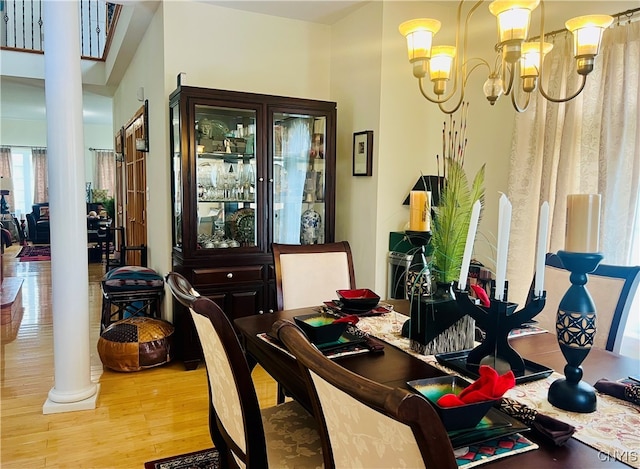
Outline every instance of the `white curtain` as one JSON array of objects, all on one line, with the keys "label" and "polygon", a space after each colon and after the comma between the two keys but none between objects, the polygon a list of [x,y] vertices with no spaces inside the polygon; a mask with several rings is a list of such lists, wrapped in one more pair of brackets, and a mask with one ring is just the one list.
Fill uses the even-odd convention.
[{"label": "white curtain", "polygon": [[[11,181],[12,175],[12,168],[11,151],[9,147],[0,147],[0,177],[6,178]],[[10,191],[9,195],[5,195],[5,199],[11,210],[12,211],[16,211],[13,202],[13,187],[7,187],[3,184],[2,188]]]},{"label": "white curtain", "polygon": [[115,193],[115,182],[116,178],[115,169],[115,152],[108,150],[94,150],[96,159],[95,170],[95,188],[106,190],[109,197],[114,197]]},{"label": "white curtain", "polygon": [[[554,252],[563,249],[566,213],[566,196],[573,193],[599,193],[602,197],[600,232],[600,249],[605,257],[604,263],[626,265],[638,262],[632,254],[639,247],[634,245],[634,233],[638,230],[640,163],[639,81],[640,65],[640,22],[615,26],[605,32],[600,53],[596,58],[595,69],[587,78],[587,84],[581,95],[565,104],[550,103],[538,95],[528,111],[517,115],[511,153],[508,194],[513,206],[512,226],[508,268],[511,300],[523,304],[533,276],[539,205],[549,200],[551,217],[548,251]],[[579,80],[575,68],[570,35],[562,35],[554,41],[554,48],[545,61],[545,90],[553,97],[565,96],[577,90]]]},{"label": "white curtain", "polygon": [[32,151],[32,162],[34,187],[33,202],[34,204],[47,202],[49,201],[48,194],[48,179],[47,156],[47,152],[46,148],[35,149],[35,147]]}]

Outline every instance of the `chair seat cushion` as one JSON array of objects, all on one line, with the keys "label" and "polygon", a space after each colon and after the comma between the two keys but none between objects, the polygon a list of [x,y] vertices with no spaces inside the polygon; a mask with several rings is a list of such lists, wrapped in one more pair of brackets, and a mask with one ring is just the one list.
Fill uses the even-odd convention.
[{"label": "chair seat cushion", "polygon": [[172,349],[174,326],[170,323],[164,320],[145,317],[132,317],[115,322],[105,329],[98,341],[97,347],[100,358],[104,366],[117,371],[136,371],[164,364],[170,361],[172,357]]},{"label": "chair seat cushion", "polygon": [[105,274],[103,283],[105,287],[111,290],[137,290],[145,288],[164,288],[164,279],[154,270],[146,267],[136,266],[124,266],[112,270]]},{"label": "chair seat cushion", "polygon": [[260,410],[264,427],[269,467],[292,467],[317,468],[324,468],[320,439],[314,417],[308,412],[296,401],[289,401],[282,404]]}]

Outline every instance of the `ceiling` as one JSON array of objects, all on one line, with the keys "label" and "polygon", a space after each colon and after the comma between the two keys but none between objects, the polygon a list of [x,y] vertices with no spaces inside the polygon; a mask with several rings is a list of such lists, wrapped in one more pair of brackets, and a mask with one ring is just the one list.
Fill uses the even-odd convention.
[{"label": "ceiling", "polygon": [[[199,1],[224,7],[264,14],[324,24],[333,24],[343,17],[373,0],[199,0]],[[2,105],[1,111],[3,118],[37,120],[46,119],[43,80],[24,79],[2,76],[0,82],[0,93]],[[546,0],[546,31],[563,27],[563,19],[584,14],[601,12],[606,3],[606,13],[614,13],[639,6],[637,1],[563,1]],[[85,124],[111,125],[112,106],[110,98],[86,89],[83,93],[83,112]]]},{"label": "ceiling", "polygon": [[334,23],[370,1],[371,0],[297,0],[293,1],[289,0],[201,0],[202,2],[229,8],[263,14],[329,25]]}]

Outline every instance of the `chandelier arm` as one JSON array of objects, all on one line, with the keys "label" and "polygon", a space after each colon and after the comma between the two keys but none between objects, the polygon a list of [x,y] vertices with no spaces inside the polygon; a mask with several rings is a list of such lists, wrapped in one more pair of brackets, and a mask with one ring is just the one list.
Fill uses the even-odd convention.
[{"label": "chandelier arm", "polygon": [[450,97],[446,100],[438,102],[439,107],[442,112],[449,115],[455,113],[459,109],[462,104],[464,100],[464,94],[466,82],[471,74],[475,69],[484,65],[491,71],[490,65],[483,59],[477,58],[480,62],[473,65],[466,76],[463,79],[463,84],[458,101],[454,108],[450,110],[446,110],[443,106],[443,104],[449,101]]},{"label": "chandelier arm", "polygon": [[586,75],[582,75],[582,80],[579,88],[575,93],[568,97],[562,98],[555,98],[548,95],[543,86],[543,72],[544,68],[543,49],[543,42],[545,37],[544,32],[544,27],[545,9],[544,0],[540,1],[541,12],[540,35],[540,56],[541,58],[539,66],[538,90],[543,97],[549,101],[556,103],[562,103],[570,101],[579,95],[583,90],[586,84]]},{"label": "chandelier arm", "polygon": [[575,93],[570,96],[563,98],[555,98],[548,95],[543,88],[541,80],[539,84],[538,88],[542,96],[549,101],[556,103],[562,103],[567,102],[573,99],[579,95],[583,90],[586,84],[587,75],[582,75],[582,80],[581,84],[579,88]]},{"label": "chandelier arm", "polygon": [[504,67],[505,63],[503,61],[503,70],[506,70],[508,67],[509,77],[508,84],[505,90],[504,85],[503,86],[503,91],[504,95],[508,96],[511,92],[513,88],[513,85],[515,76],[515,72],[514,70],[515,64],[512,64],[507,67]]},{"label": "chandelier arm", "polygon": [[544,64],[544,57],[543,53],[545,37],[544,34],[544,29],[545,9],[544,0],[540,0],[541,13],[540,28],[539,51],[539,55],[540,59],[538,75],[539,73],[540,89],[542,89],[542,80]]},{"label": "chandelier arm", "polygon": [[512,95],[511,93],[511,98],[512,104],[515,110],[519,113],[521,113],[527,110],[530,103],[530,101],[531,93],[526,93],[526,99],[525,103],[523,107],[520,107],[517,102],[516,95],[515,91]]},{"label": "chandelier arm", "polygon": [[[454,57],[453,69],[455,70],[452,89],[446,96],[439,100],[433,100],[427,97],[423,91],[423,96],[431,102],[444,103],[453,98],[457,92],[460,79],[461,84],[461,96],[464,96],[464,88],[466,85],[466,80],[471,72],[467,72],[467,63],[466,58],[468,25],[472,15],[484,2],[484,0],[478,0],[466,15],[464,30],[461,29],[462,8],[464,1],[460,1],[458,5],[457,15],[455,47],[457,52]],[[457,58],[460,56],[460,41],[461,30],[463,35],[462,40],[463,47],[462,48],[461,59]],[[462,101],[462,97],[456,108],[457,109]],[[422,92],[422,84],[421,89]]]},{"label": "chandelier arm", "polygon": [[450,96],[446,97],[448,98],[442,99],[435,99],[429,96],[425,90],[423,85],[424,81],[424,78],[420,78],[418,79],[419,87],[420,91],[424,98],[426,99],[430,102],[436,104],[440,104],[447,101],[452,97]]},{"label": "chandelier arm", "polygon": [[[484,2],[484,0],[478,0],[474,5],[469,11],[466,16],[463,35],[462,62],[462,72],[461,76],[464,77],[469,75],[466,73],[466,69],[467,63],[466,56],[468,45],[468,33],[469,23],[473,14]],[[457,29],[456,34],[456,47],[458,51],[459,41],[461,12],[464,1],[460,1],[458,7]]]},{"label": "chandelier arm", "polygon": [[460,99],[454,108],[450,110],[446,110],[443,106],[444,103],[439,103],[438,105],[441,111],[442,112],[446,114],[450,115],[454,113],[459,109],[463,102],[464,93],[461,93],[461,95]]},{"label": "chandelier arm", "polygon": [[463,80],[463,89],[465,85],[466,87],[466,83],[468,79],[475,69],[481,66],[486,66],[489,71],[490,74],[491,72],[491,68],[488,62],[485,60],[481,58],[474,58],[470,60],[477,60],[480,62],[473,65],[466,75]]}]

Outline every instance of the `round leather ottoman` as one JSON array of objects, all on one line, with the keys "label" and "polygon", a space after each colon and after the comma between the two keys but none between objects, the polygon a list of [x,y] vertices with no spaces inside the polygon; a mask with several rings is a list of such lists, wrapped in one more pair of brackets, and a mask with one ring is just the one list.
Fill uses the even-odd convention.
[{"label": "round leather ottoman", "polygon": [[113,370],[120,371],[136,371],[164,364],[170,361],[172,357],[172,342],[174,330],[174,326],[168,322],[160,319],[145,317],[132,317],[115,322],[105,329],[98,341],[98,352],[103,365]]}]

